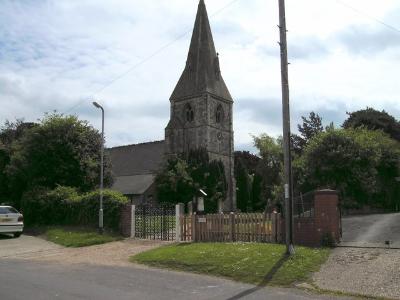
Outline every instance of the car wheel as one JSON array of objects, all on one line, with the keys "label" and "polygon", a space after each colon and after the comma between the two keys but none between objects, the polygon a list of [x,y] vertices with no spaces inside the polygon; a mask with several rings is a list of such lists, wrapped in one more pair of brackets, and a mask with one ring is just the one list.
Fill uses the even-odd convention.
[{"label": "car wheel", "polygon": [[18,238],[22,235],[21,234],[20,232],[12,234],[14,235],[14,238]]}]

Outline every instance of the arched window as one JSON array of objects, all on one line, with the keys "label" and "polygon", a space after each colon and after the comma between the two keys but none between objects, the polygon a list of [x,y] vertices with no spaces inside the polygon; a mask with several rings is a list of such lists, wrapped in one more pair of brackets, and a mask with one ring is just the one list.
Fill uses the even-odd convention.
[{"label": "arched window", "polygon": [[216,112],[216,123],[218,123],[218,124],[222,122],[224,117],[224,113],[223,110],[222,105],[218,105]]},{"label": "arched window", "polygon": [[193,122],[194,118],[194,111],[190,104],[187,104],[185,107],[185,118],[186,122]]}]

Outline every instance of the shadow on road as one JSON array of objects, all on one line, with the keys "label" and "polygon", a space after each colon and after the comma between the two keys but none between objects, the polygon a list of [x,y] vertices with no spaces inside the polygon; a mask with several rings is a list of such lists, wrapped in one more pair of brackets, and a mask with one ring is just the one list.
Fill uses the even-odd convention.
[{"label": "shadow on road", "polygon": [[266,275],[263,280],[262,282],[261,282],[256,286],[250,289],[243,291],[238,294],[227,299],[228,300],[235,300],[243,298],[251,294],[256,292],[261,289],[267,286],[271,281],[276,273],[289,258],[290,256],[286,254],[284,254],[276,263]]}]

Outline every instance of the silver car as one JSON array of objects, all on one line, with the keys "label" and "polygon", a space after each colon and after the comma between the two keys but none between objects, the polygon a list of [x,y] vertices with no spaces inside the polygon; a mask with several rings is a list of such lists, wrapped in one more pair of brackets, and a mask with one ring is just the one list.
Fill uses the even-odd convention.
[{"label": "silver car", "polygon": [[10,206],[0,206],[0,234],[13,234],[15,238],[17,238],[22,234],[24,225],[23,220],[23,215],[20,213],[14,208]]}]

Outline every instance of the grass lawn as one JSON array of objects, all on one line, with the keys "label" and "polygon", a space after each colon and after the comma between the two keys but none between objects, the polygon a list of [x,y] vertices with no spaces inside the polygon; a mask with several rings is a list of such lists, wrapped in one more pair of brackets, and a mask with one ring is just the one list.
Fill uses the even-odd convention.
[{"label": "grass lawn", "polygon": [[272,285],[289,286],[297,282],[303,282],[308,280],[312,272],[318,271],[322,263],[325,262],[330,252],[330,249],[316,249],[301,247],[296,247],[296,254],[292,257],[288,258],[285,254],[285,245],[246,243],[194,243],[192,244],[178,244],[157,248],[137,255],[130,258],[131,262],[144,264],[152,266],[212,275],[221,276],[238,281],[260,285]]},{"label": "grass lawn", "polygon": [[47,240],[61,245],[67,247],[83,247],[93,245],[102,244],[122,239],[120,236],[112,235],[105,233],[102,235],[98,234],[96,230],[92,229],[72,228],[64,228],[48,228],[44,234]]}]

